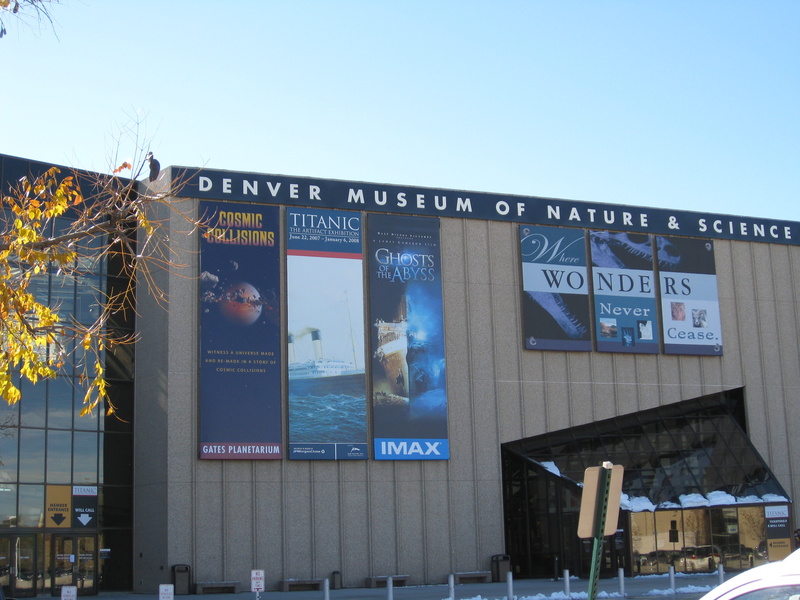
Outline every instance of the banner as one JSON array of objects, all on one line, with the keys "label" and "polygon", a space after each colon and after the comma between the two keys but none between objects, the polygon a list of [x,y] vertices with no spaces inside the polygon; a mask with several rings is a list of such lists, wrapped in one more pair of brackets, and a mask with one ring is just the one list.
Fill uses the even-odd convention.
[{"label": "banner", "polygon": [[653,250],[650,235],[639,235],[616,232],[590,230],[589,237],[592,263],[595,318],[595,329],[598,351],[640,353],[659,353],[659,331],[657,319],[656,286],[653,264]]},{"label": "banner", "polygon": [[523,295],[523,320],[525,348],[535,350],[591,351],[592,346],[585,235],[584,230],[579,230],[540,226],[520,225]]},{"label": "banner", "polygon": [[363,272],[361,218],[360,213],[306,209],[287,209],[287,250],[288,382],[289,459],[368,459],[364,327]]},{"label": "banner", "polygon": [[199,455],[201,459],[236,459],[253,460],[282,458],[280,333],[279,208],[229,203],[200,202],[200,214],[209,227],[200,238],[200,432]]},{"label": "banner", "polygon": [[665,354],[723,355],[722,336],[713,242],[699,239],[657,236],[655,240],[658,260],[662,307],[662,321],[664,341]]},{"label": "banner", "polygon": [[447,430],[447,405],[439,226],[438,219],[371,214],[369,218],[369,277],[372,354],[372,404],[374,439],[374,458],[380,460],[437,460],[449,458],[449,444]]}]

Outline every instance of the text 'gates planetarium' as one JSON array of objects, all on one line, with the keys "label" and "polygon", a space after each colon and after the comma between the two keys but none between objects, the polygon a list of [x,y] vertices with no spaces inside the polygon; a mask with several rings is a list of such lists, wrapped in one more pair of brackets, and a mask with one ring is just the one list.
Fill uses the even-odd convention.
[{"label": "text 'gates planetarium'", "polygon": [[[169,229],[169,245],[187,267],[155,274],[170,300],[167,311],[145,293],[139,293],[134,387],[133,542],[126,548],[133,590],[153,593],[177,564],[188,567],[193,581],[248,581],[250,569],[265,569],[268,588],[290,579],[320,579],[339,571],[345,586],[363,586],[366,577],[407,573],[412,583],[443,583],[449,573],[488,570],[497,555],[507,555],[517,577],[549,577],[562,568],[587,575],[589,551],[575,535],[583,469],[608,459],[626,467],[618,533],[606,544],[605,571],[623,567],[630,573],[707,570],[720,561],[733,570],[781,557],[789,551],[800,454],[791,442],[798,420],[800,304],[800,223],[551,199],[261,174],[170,167],[150,187],[173,195],[176,212],[156,215]],[[55,532],[45,519],[30,530],[46,539]],[[194,231],[178,213],[205,221],[203,232]],[[7,477],[22,486],[19,469]]]}]

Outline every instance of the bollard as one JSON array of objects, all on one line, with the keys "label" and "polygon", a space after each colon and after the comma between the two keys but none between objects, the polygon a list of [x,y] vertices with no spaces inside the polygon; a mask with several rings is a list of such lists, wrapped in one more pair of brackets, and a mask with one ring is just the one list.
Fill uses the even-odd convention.
[{"label": "bollard", "polygon": [[328,578],[324,578],[323,583],[323,596],[324,600],[329,600],[330,598],[330,585],[329,580]]},{"label": "bollard", "polygon": [[507,600],[514,600],[513,585],[513,575],[511,571],[506,572],[507,592]]},{"label": "bollard", "polygon": [[448,578],[449,596],[449,600],[455,600],[455,594],[454,575],[449,573]]},{"label": "bollard", "polygon": [[670,565],[669,570],[669,574],[670,590],[672,594],[675,594],[675,569],[673,565]]},{"label": "bollard", "polygon": [[565,596],[569,598],[570,596],[570,590],[569,569],[564,569],[563,573],[564,581],[564,592]]},{"label": "bollard", "polygon": [[387,600],[393,600],[393,577],[389,576],[387,580]]},{"label": "bollard", "polygon": [[718,567],[718,581],[719,585],[720,585],[725,582],[725,578],[724,567],[722,563],[720,563]]},{"label": "bollard", "polygon": [[624,568],[618,568],[619,586],[619,592],[621,597],[625,598],[625,581]]}]

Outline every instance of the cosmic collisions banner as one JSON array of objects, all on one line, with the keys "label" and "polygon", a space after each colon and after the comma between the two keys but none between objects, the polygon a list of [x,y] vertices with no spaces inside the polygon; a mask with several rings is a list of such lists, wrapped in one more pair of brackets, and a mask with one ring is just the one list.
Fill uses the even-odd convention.
[{"label": "cosmic collisions banner", "polygon": [[592,351],[589,293],[585,233],[581,230],[542,226],[520,225],[523,291],[523,320],[525,349],[541,350]]},{"label": "cosmic collisions banner", "polygon": [[449,458],[444,332],[440,252],[439,219],[371,214],[368,221],[369,245],[369,277],[372,354],[372,399],[374,458],[378,460],[440,460]]},{"label": "cosmic collisions banner", "polygon": [[280,282],[279,208],[228,203],[200,202],[200,214],[209,227],[200,238],[200,424],[199,455],[201,459],[224,459],[257,460],[282,458],[280,329]]},{"label": "cosmic collisions banner", "polygon": [[722,356],[723,348],[713,241],[669,236],[655,236],[655,244],[659,267],[664,345],[665,354]]},{"label": "cosmic collisions banner", "polygon": [[656,296],[657,288],[655,278],[651,235],[589,230],[589,239],[592,264],[596,338],[598,351],[640,353],[659,353],[659,332]]},{"label": "cosmic collisions banner", "polygon": [[366,380],[365,372],[362,219],[357,212],[290,208],[286,213],[287,225],[288,403],[289,441],[289,459],[318,460],[355,460],[368,458]]}]

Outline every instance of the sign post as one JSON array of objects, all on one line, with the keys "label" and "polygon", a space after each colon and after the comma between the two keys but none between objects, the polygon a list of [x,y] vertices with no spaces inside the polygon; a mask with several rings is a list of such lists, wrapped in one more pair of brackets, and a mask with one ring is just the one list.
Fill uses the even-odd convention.
[{"label": "sign post", "polygon": [[256,592],[256,600],[260,600],[260,592],[265,590],[265,570],[251,570],[251,592]]},{"label": "sign post", "polygon": [[[614,465],[606,460],[601,467],[590,467],[585,470],[583,491],[581,501],[578,529],[578,537],[583,538],[593,538],[593,546],[589,585],[588,600],[596,600],[600,566],[602,557],[604,537],[615,533],[617,526],[617,515],[619,511],[623,474],[624,468],[620,465]],[[613,519],[607,519],[610,512]]]}]

